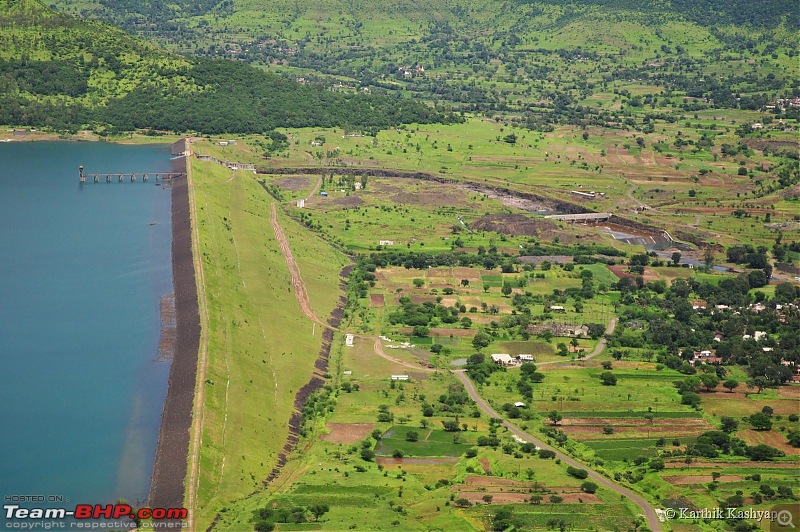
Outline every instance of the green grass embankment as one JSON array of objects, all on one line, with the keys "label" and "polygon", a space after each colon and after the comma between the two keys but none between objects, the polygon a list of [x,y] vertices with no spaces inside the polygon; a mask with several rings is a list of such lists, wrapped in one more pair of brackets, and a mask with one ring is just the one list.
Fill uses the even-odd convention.
[{"label": "green grass embankment", "polygon": [[[320,330],[312,336],[312,323],[303,315],[291,285],[290,275],[270,224],[270,205],[274,200],[248,175],[239,173],[232,177],[231,171],[215,164],[195,160],[193,164],[196,210],[209,320],[208,336],[208,366],[205,384],[205,400],[199,474],[197,525],[204,529],[228,501],[244,496],[259,487],[272,468],[289,434],[289,421],[296,392],[310,379],[321,344]],[[332,283],[328,289],[315,291],[313,300],[319,311],[332,309],[339,295],[338,286]],[[337,278],[340,261],[316,261],[317,271],[309,273],[321,283]],[[321,253],[317,246],[324,243],[317,241],[296,247],[295,254],[299,263],[306,264],[306,253]],[[299,237],[292,236],[291,241],[298,242]]]}]

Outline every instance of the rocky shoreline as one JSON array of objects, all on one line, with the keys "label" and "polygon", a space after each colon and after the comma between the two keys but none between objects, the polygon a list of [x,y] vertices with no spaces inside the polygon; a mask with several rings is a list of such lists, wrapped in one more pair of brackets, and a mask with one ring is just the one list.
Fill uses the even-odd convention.
[{"label": "rocky shoreline", "polygon": [[[148,503],[151,507],[174,508],[184,507],[184,486],[187,470],[187,461],[195,386],[200,332],[200,324],[196,284],[192,253],[190,210],[187,179],[183,177],[172,181],[172,264],[175,299],[175,318],[176,328],[174,356],[170,370],[168,389],[162,414],[159,438],[153,468]],[[182,164],[185,175],[187,162],[183,160],[173,160],[173,167]]]}]

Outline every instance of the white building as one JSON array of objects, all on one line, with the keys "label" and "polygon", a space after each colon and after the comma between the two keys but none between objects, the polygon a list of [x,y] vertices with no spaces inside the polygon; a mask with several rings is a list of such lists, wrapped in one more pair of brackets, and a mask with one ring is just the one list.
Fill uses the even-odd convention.
[{"label": "white building", "polygon": [[512,365],[514,361],[512,357],[508,354],[491,354],[491,358],[493,363],[500,365],[509,366],[507,365]]},{"label": "white building", "polygon": [[352,334],[347,334],[345,340],[346,346],[349,347],[353,347],[354,345],[354,335]]},{"label": "white building", "polygon": [[297,208],[304,208],[305,206],[305,199],[298,199],[296,203]]},{"label": "white building", "polygon": [[407,375],[392,375],[391,378],[391,380],[396,381],[407,381],[409,380],[409,376]]},{"label": "white building", "polygon": [[531,354],[519,354],[517,359],[521,362],[533,362],[533,355]]}]

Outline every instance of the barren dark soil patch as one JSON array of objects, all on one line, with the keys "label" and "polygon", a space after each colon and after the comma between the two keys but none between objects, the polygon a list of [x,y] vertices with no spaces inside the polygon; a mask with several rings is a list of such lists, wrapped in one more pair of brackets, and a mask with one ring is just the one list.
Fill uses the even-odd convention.
[{"label": "barren dark soil patch", "polygon": [[321,203],[326,205],[330,207],[344,209],[357,207],[362,205],[365,203],[364,200],[357,196],[347,196],[321,202]]},{"label": "barren dark soil patch", "polygon": [[370,294],[370,306],[373,307],[383,307],[384,305],[384,294]]},{"label": "barren dark soil patch", "polygon": [[330,434],[321,436],[321,439],[342,444],[351,444],[363,440],[374,428],[376,424],[370,423],[329,423],[325,426],[330,430]]},{"label": "barren dark soil patch", "polygon": [[482,231],[491,231],[516,236],[539,236],[542,232],[555,229],[557,228],[556,224],[549,220],[543,219],[532,219],[520,214],[489,214],[481,217],[470,225],[471,229]]},{"label": "barren dark soil patch", "polygon": [[[619,264],[617,265],[607,265],[607,268],[616,276],[620,279],[624,277],[629,277],[633,278],[637,276],[637,275],[627,272],[628,266]],[[643,278],[645,282],[655,281],[659,279],[659,276],[648,267],[645,267],[644,272]]]},{"label": "barren dark soil patch", "polygon": [[310,187],[312,182],[311,178],[303,176],[291,176],[287,177],[284,177],[275,181],[274,183],[281,188],[288,191],[297,191],[306,189]]}]

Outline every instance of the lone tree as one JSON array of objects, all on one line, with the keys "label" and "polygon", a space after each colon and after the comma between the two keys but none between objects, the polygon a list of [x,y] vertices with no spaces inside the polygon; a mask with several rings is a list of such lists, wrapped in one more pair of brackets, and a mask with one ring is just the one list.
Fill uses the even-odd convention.
[{"label": "lone tree", "polygon": [[721,430],[726,433],[732,433],[736,431],[738,427],[738,423],[733,417],[725,416],[720,417],[721,426]]},{"label": "lone tree", "polygon": [[512,288],[510,283],[506,281],[503,284],[501,291],[505,296],[509,296],[512,292]]},{"label": "lone tree", "polygon": [[548,412],[548,419],[550,419],[553,425],[557,425],[559,421],[560,421],[564,418],[563,417],[561,413],[555,410]]},{"label": "lone tree", "polygon": [[770,386],[770,381],[765,377],[759,375],[747,381],[747,386],[753,388],[757,388],[757,393],[761,393],[765,387]]},{"label": "lone tree", "polygon": [[764,431],[771,430],[772,426],[772,422],[769,415],[762,412],[758,412],[750,416],[749,420],[751,424],[755,430]]},{"label": "lone tree", "polygon": [[733,390],[739,386],[739,382],[737,380],[733,379],[726,379],[728,380],[724,381],[723,386],[724,387],[728,389],[729,393],[732,393]]},{"label": "lone tree", "polygon": [[415,278],[412,282],[413,284],[416,288],[420,288],[425,284],[424,280],[419,278]]},{"label": "lone tree", "polygon": [[606,386],[615,386],[617,383],[617,378],[611,371],[607,371],[600,374],[600,379],[602,384]]},{"label": "lone tree", "polygon": [[680,262],[682,255],[679,251],[672,252],[671,259],[673,263],[673,264],[677,266]]},{"label": "lone tree", "polygon": [[472,344],[476,349],[479,349],[487,347],[491,343],[491,339],[485,332],[479,332],[473,337]]},{"label": "lone tree", "polygon": [[703,260],[706,271],[710,271],[714,264],[715,259],[713,250],[710,246],[706,246],[704,250],[703,256]]},{"label": "lone tree", "polygon": [[325,504],[313,504],[308,510],[314,515],[316,521],[319,521],[320,517],[329,511],[330,509],[329,505]]},{"label": "lone tree", "polygon": [[708,373],[700,376],[700,379],[703,385],[709,392],[716,388],[720,381],[720,379],[714,374]]}]

